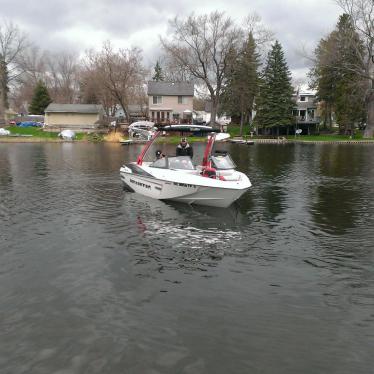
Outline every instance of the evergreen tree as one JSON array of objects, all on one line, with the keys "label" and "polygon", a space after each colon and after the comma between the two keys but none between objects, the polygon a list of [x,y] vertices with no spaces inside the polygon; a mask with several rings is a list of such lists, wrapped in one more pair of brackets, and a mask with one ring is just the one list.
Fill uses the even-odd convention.
[{"label": "evergreen tree", "polygon": [[152,80],[155,81],[163,81],[164,79],[164,75],[160,63],[159,65],[159,61],[157,61],[155,66],[154,69],[155,72],[153,77]]},{"label": "evergreen tree", "polygon": [[46,87],[42,81],[39,81],[36,86],[34,92],[34,93],[29,109],[30,114],[44,114],[44,112],[46,108],[52,101],[49,95],[48,91]]},{"label": "evergreen tree", "polygon": [[279,135],[279,128],[288,126],[293,124],[292,110],[294,105],[292,99],[293,89],[291,83],[291,74],[287,65],[281,45],[277,40],[268,55],[266,65],[262,75],[260,86],[260,90],[258,99],[256,103],[257,107],[257,113],[255,119],[255,123],[263,128],[276,128]]},{"label": "evergreen tree", "polygon": [[343,14],[339,19],[336,29],[328,35],[327,39],[321,39],[318,46],[315,51],[316,61],[314,66],[310,71],[309,76],[312,80],[312,86],[317,89],[317,97],[324,105],[325,126],[328,120],[331,127],[331,113],[334,111],[342,133],[352,132],[355,123],[360,123],[364,122],[365,116],[365,88],[362,84],[357,68],[357,64],[361,61],[360,55],[364,54],[364,49],[361,41],[357,33],[355,32],[353,24],[349,15]]},{"label": "evergreen tree", "polygon": [[224,111],[232,116],[240,116],[240,122],[241,126],[240,133],[242,136],[243,122],[250,122],[252,118],[252,111],[255,97],[258,91],[259,78],[258,74],[259,60],[259,55],[256,50],[256,45],[252,33],[250,33],[241,50],[237,54],[235,51],[231,51],[227,71],[227,82],[221,99],[223,112]]},{"label": "evergreen tree", "polygon": [[239,77],[237,66],[238,66],[239,56],[240,52],[232,48],[228,54],[227,61],[227,65],[225,71],[226,77],[225,84],[222,90],[220,101],[220,112],[223,113],[224,112],[232,117],[236,117],[240,116],[240,109],[238,97],[239,93],[237,88],[238,80],[238,75]]},{"label": "evergreen tree", "polygon": [[335,57],[336,43],[335,35],[331,35],[326,39],[321,39],[315,51],[316,62],[308,74],[310,81],[310,86],[316,90],[316,97],[319,102],[321,102],[323,122],[325,128],[332,128],[332,114],[335,110],[336,98],[336,85],[338,78],[337,70],[334,68],[336,64]]},{"label": "evergreen tree", "polygon": [[364,49],[363,45],[354,29],[351,19],[348,14],[343,14],[339,19],[336,36],[337,40],[337,60],[336,69],[338,73],[338,78],[336,86],[336,111],[337,121],[340,127],[340,131],[346,133],[352,133],[356,123],[361,123],[365,121],[365,87],[360,83],[360,78],[355,69],[346,69],[347,66],[355,66],[359,60],[359,55],[363,54]]}]

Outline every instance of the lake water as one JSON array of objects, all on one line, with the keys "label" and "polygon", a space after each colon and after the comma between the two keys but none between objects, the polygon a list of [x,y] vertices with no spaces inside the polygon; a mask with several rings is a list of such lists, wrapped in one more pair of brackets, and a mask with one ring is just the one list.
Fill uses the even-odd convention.
[{"label": "lake water", "polygon": [[[124,160],[135,159],[140,146],[122,146],[115,144],[0,144],[0,374],[156,373],[288,373],[374,373],[374,147],[369,145],[225,145],[240,169],[249,175],[254,187],[229,209],[195,207],[152,200],[123,191],[118,171]],[[164,146],[165,151],[173,151],[174,146]],[[202,147],[195,144],[195,153]]]}]

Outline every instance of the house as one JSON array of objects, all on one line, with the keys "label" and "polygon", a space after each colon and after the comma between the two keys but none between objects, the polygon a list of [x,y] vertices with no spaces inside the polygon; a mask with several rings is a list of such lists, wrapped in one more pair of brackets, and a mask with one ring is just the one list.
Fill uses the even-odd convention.
[{"label": "house", "polygon": [[[130,104],[128,105],[129,115],[131,120],[130,122],[145,120],[148,118],[148,109],[147,105],[137,104]],[[117,109],[115,114],[115,118],[119,120],[124,120],[125,116],[125,114],[123,108],[119,105],[117,105]]]},{"label": "house", "polygon": [[[220,111],[218,106],[216,115],[215,122],[221,125],[225,125],[226,127],[230,122],[231,124],[231,116],[230,116],[225,113],[219,113]],[[211,114],[212,104],[210,100],[209,100],[205,102],[205,113],[206,113],[204,117],[206,122],[209,123],[211,122]]]},{"label": "house", "polygon": [[51,131],[60,131],[64,129],[70,129],[80,131],[89,131],[97,129],[103,120],[104,112],[102,105],[90,104],[64,104],[52,103],[45,109],[45,128]]},{"label": "house", "polygon": [[149,114],[149,118],[152,122],[159,123],[187,123],[192,121],[194,88],[194,84],[190,82],[173,82],[149,81],[148,84]]},{"label": "house", "polygon": [[295,116],[296,122],[297,127],[303,130],[303,134],[308,133],[316,129],[319,124],[320,120],[317,102],[316,95],[315,91],[309,90],[304,87],[299,87],[295,93],[294,92],[293,98],[295,105],[293,109],[293,115]]}]

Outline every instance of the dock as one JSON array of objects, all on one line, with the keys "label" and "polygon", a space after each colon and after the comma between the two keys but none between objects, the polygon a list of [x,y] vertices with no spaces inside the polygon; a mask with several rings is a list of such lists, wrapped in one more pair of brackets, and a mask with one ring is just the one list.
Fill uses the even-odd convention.
[{"label": "dock", "polygon": [[239,144],[253,145],[254,143],[254,141],[252,140],[247,140],[239,138],[235,138],[231,139],[228,139],[228,142]]},{"label": "dock", "polygon": [[120,144],[124,145],[139,144],[146,144],[147,142],[147,140],[136,140],[129,139],[125,140],[121,140],[120,143]]}]

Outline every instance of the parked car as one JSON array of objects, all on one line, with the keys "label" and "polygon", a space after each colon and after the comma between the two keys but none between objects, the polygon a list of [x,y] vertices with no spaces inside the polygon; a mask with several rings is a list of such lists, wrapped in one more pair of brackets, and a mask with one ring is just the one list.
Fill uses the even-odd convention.
[{"label": "parked car", "polygon": [[16,124],[17,126],[22,128],[31,127],[42,127],[43,125],[43,124],[39,122],[29,121],[22,121],[24,122],[19,122]]}]

